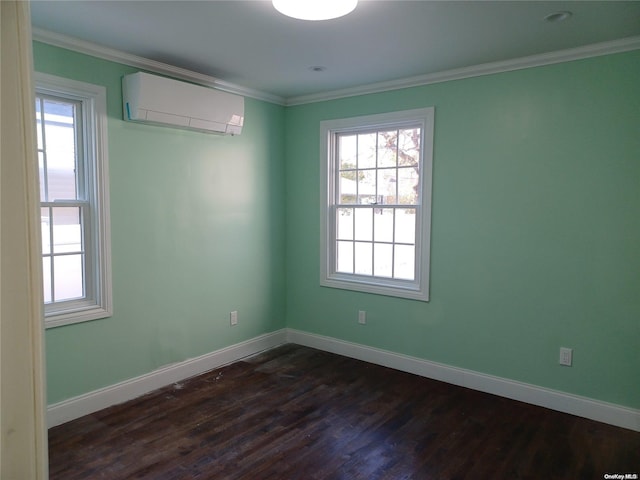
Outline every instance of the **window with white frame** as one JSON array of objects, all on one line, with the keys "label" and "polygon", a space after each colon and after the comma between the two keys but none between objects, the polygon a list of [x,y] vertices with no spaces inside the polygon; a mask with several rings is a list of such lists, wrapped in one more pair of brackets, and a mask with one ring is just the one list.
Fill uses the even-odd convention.
[{"label": "window with white frame", "polygon": [[51,327],[108,317],[112,314],[110,258],[107,139],[106,132],[106,91],[104,87],[38,73],[35,78],[36,98],[35,102],[40,184],[43,278],[45,309],[45,327]]},{"label": "window with white frame", "polygon": [[429,270],[433,132],[434,108],[428,108],[321,122],[321,196],[321,285],[331,287],[429,301]]}]

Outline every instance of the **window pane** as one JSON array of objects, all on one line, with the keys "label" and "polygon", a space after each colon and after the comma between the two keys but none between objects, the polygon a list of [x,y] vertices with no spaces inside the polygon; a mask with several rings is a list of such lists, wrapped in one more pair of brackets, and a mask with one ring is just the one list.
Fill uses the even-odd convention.
[{"label": "window pane", "polygon": [[358,203],[366,205],[371,204],[375,204],[378,202],[376,186],[376,170],[366,170],[364,171],[358,171]]},{"label": "window pane", "polygon": [[418,165],[420,148],[420,128],[415,128],[413,129],[406,129],[400,130],[398,139],[399,143],[399,163],[401,166]]},{"label": "window pane", "polygon": [[44,156],[43,152],[38,152],[39,173],[40,195],[40,201],[48,201],[46,194],[46,190],[45,186],[46,180],[44,164]]},{"label": "window pane", "polygon": [[79,207],[56,207],[52,209],[53,211],[53,246],[55,254],[73,252],[82,252],[82,240],[81,215]]},{"label": "window pane", "polygon": [[395,245],[395,253],[394,278],[410,280],[414,280],[415,276],[415,249],[413,246]]},{"label": "window pane", "polygon": [[321,137],[332,140],[321,143],[321,152],[326,170],[330,175],[321,181],[327,188],[322,188],[322,218],[324,235],[321,241],[321,285],[326,286],[428,301],[428,272],[421,270],[429,265],[428,238],[430,231],[429,211],[424,209],[422,194],[431,195],[431,166],[432,144],[428,144],[423,152],[423,131],[428,127],[430,140],[432,135],[434,109],[431,107],[376,115],[320,121]]},{"label": "window pane", "polygon": [[374,216],[374,241],[379,242],[393,242],[393,231],[394,209],[376,209]]},{"label": "window pane", "polygon": [[77,199],[75,172],[76,173],[75,109],[74,104],[59,102],[48,99],[44,101],[45,139],[45,149],[47,156],[48,200],[52,201],[56,199]]},{"label": "window pane", "polygon": [[51,303],[52,300],[51,295],[51,257],[43,257],[43,281],[44,299],[45,303]]},{"label": "window pane", "polygon": [[376,136],[375,132],[370,134],[362,134],[358,135],[358,169],[372,168],[376,168]]},{"label": "window pane", "polygon": [[386,132],[378,132],[378,167],[395,167],[397,158],[397,130],[394,130]]},{"label": "window pane", "polygon": [[372,243],[355,242],[355,273],[363,275],[372,275]]},{"label": "window pane", "polygon": [[393,261],[392,252],[393,246],[389,244],[376,244],[374,246],[374,275],[381,277],[392,277],[393,272],[392,265]]},{"label": "window pane", "polygon": [[398,168],[398,196],[399,194],[398,203],[401,204],[407,204],[416,205],[418,202],[418,175],[416,168],[411,167],[407,168]]},{"label": "window pane", "polygon": [[369,241],[373,240],[372,236],[373,232],[373,208],[359,208],[355,210],[355,229],[354,236],[356,240],[362,240]]},{"label": "window pane", "polygon": [[54,287],[55,301],[61,301],[80,298],[84,297],[83,278],[83,255],[67,255],[63,256],[54,257]]},{"label": "window pane", "polygon": [[356,169],[357,135],[348,135],[346,136],[342,135],[338,137],[339,160],[340,170],[349,169]]},{"label": "window pane", "polygon": [[42,123],[41,125],[42,120],[41,109],[40,98],[36,96],[35,105],[36,109],[37,141],[37,146],[38,150],[43,150],[42,137]]},{"label": "window pane", "polygon": [[352,208],[338,208],[337,211],[337,230],[336,235],[337,239],[349,240],[353,240],[353,229],[354,213]]},{"label": "window pane", "polygon": [[353,242],[339,241],[337,243],[337,272],[346,273],[353,273]]},{"label": "window pane", "polygon": [[416,209],[407,209],[399,208],[396,210],[395,239],[395,243],[404,243],[415,244],[416,214]]},{"label": "window pane", "polygon": [[50,209],[47,207],[41,207],[41,224],[42,246],[42,253],[47,254],[51,253],[50,236],[50,225],[51,221],[50,214]]},{"label": "window pane", "polygon": [[397,169],[392,168],[390,169],[382,169],[378,170],[378,194],[381,204],[396,204],[396,199]]},{"label": "window pane", "polygon": [[353,171],[348,171],[340,172],[339,199],[340,204],[352,204],[356,203],[356,182],[355,180],[357,173],[354,169]]},{"label": "window pane", "polygon": [[[35,125],[38,129],[38,158],[39,162],[42,240],[44,280],[43,285],[47,302],[44,309],[46,327],[54,326],[111,316],[110,261],[110,239],[100,231],[109,224],[109,203],[101,196],[108,191],[108,175],[103,166],[108,161],[106,148],[106,87],[35,73],[36,86]],[[72,309],[64,307],[71,300]]]}]

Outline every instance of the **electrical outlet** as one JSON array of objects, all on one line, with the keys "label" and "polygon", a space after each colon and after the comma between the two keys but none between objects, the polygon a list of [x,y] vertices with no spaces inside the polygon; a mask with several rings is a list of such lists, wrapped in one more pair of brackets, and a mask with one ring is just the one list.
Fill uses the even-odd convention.
[{"label": "electrical outlet", "polygon": [[568,366],[572,366],[572,349],[570,348],[561,347],[560,349],[560,353],[559,360],[560,365]]},{"label": "electrical outlet", "polygon": [[238,312],[236,311],[232,311],[230,314],[230,325],[233,326],[237,325],[238,323]]},{"label": "electrical outlet", "polygon": [[362,311],[362,310],[358,312],[358,323],[363,325],[366,324],[366,311]]}]

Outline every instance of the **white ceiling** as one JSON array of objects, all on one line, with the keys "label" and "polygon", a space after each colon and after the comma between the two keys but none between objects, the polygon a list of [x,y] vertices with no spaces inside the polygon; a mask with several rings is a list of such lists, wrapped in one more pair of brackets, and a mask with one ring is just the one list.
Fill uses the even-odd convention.
[{"label": "white ceiling", "polygon": [[[355,11],[346,17],[322,22],[294,20],[276,12],[268,0],[152,1],[82,1],[36,0],[31,3],[32,23],[37,28],[77,38],[107,47],[211,76],[233,84],[285,98],[291,98],[418,76],[487,63],[513,59],[640,35],[640,1],[431,1],[361,0]],[[564,10],[574,13],[568,21],[553,23],[544,20],[545,15]],[[323,71],[312,71],[312,66],[323,66]]]}]

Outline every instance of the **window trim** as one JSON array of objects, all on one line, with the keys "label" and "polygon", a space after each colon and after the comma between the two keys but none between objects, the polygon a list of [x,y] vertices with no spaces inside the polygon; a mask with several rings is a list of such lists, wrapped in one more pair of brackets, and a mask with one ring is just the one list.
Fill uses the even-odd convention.
[{"label": "window trim", "polygon": [[50,95],[82,102],[83,127],[85,167],[93,205],[89,222],[93,231],[90,238],[93,260],[93,265],[84,269],[93,277],[88,281],[94,284],[95,299],[64,302],[44,306],[45,329],[113,316],[112,296],[109,197],[109,189],[106,87],[41,73],[35,72],[34,80],[36,94]]},{"label": "window trim", "polygon": [[[328,287],[424,301],[429,301],[430,240],[431,226],[433,153],[434,106],[417,109],[324,121],[320,121],[320,162],[321,166],[320,183],[321,188],[320,263],[320,285]],[[335,216],[331,210],[335,210],[336,188],[336,171],[337,167],[335,137],[339,133],[359,133],[368,129],[398,128],[406,124],[420,124],[422,129],[420,178],[421,194],[416,230],[416,275],[413,281],[335,272],[335,251],[336,247]]]}]

